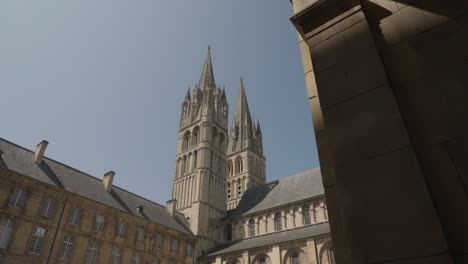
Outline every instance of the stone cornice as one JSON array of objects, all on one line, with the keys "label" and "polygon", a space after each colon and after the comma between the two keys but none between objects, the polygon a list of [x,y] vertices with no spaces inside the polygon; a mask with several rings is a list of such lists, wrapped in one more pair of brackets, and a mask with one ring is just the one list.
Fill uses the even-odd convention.
[{"label": "stone cornice", "polygon": [[[348,13],[348,11],[356,8],[360,11],[360,2],[357,0],[320,0],[310,4],[310,5],[293,15],[290,19],[298,32],[304,40],[312,35],[316,34],[323,30],[321,27],[331,21],[337,20],[335,23],[343,19],[342,15]],[[333,26],[333,22],[327,27]]]}]

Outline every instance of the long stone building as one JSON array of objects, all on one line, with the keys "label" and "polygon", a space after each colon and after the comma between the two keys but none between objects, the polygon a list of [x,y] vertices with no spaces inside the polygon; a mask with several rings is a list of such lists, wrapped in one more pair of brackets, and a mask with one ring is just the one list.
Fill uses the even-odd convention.
[{"label": "long stone building", "polygon": [[115,173],[111,171],[97,178],[44,156],[48,141],[41,141],[34,152],[0,138],[0,263],[125,263],[180,264],[184,263],[245,264],[335,264],[328,223],[328,216],[320,169],[314,169],[267,183],[261,128],[251,117],[243,80],[241,82],[230,129],[228,131],[228,114],[229,106],[224,87],[217,86],[215,82],[210,49],[208,51],[200,79],[193,91],[189,90],[182,102],[172,192],[166,207],[146,199],[113,185]]}]

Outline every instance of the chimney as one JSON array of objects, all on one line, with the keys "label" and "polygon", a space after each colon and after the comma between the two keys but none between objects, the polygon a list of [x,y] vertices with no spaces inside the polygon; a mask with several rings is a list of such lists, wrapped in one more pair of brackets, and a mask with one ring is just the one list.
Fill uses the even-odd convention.
[{"label": "chimney", "polygon": [[176,212],[176,207],[177,201],[176,199],[172,199],[168,201],[167,202],[167,209],[168,213],[172,216],[174,216]]},{"label": "chimney", "polygon": [[45,140],[43,140],[37,145],[36,150],[34,154],[34,160],[36,164],[40,164],[42,161],[44,154],[45,151],[49,142]]},{"label": "chimney", "polygon": [[106,191],[109,192],[111,191],[114,177],[115,176],[115,172],[114,171],[110,171],[106,173],[105,172],[103,179],[103,185]]}]

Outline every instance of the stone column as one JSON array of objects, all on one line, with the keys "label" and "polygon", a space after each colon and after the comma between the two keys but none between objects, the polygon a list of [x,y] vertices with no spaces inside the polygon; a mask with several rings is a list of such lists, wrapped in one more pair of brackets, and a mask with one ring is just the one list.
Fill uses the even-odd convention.
[{"label": "stone column", "polygon": [[300,2],[305,4],[291,19],[299,34],[308,97],[312,116],[337,263],[392,263],[399,259],[414,263],[462,263],[468,263],[468,229],[464,223],[468,223],[468,203],[466,192],[468,142],[467,119],[466,96],[466,55],[468,51],[467,25],[454,17],[467,17],[468,7],[465,2],[442,1],[437,5],[427,5],[426,1],[412,2],[405,1],[311,0]]}]

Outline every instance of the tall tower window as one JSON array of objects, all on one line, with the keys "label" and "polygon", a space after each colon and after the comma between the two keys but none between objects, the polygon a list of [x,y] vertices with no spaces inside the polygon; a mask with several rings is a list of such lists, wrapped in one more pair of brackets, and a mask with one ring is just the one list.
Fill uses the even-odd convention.
[{"label": "tall tower window", "polygon": [[193,160],[193,169],[196,169],[198,164],[197,165],[198,159],[198,152],[196,151],[194,151]]},{"label": "tall tower window", "polygon": [[191,136],[189,131],[187,131],[184,135],[182,145],[182,151],[183,151],[187,150],[189,146],[190,138]]},{"label": "tall tower window", "polygon": [[243,165],[242,158],[240,156],[235,159],[235,173],[238,174],[242,172],[243,170]]},{"label": "tall tower window", "polygon": [[194,128],[192,135],[192,144],[193,146],[198,144],[199,142],[199,128],[198,126]]}]

